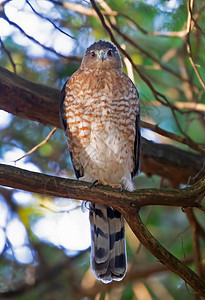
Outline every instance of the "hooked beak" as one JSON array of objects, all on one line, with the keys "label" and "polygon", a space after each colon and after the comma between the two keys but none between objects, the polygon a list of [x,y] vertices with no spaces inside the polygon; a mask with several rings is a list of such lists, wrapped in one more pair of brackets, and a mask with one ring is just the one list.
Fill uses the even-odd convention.
[{"label": "hooked beak", "polygon": [[104,51],[100,51],[100,58],[102,61],[102,62],[106,59]]}]

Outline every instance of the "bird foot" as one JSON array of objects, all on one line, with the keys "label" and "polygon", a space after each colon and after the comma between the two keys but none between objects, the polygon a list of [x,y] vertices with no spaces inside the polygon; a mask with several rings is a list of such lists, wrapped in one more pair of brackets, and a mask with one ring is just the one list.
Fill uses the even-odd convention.
[{"label": "bird foot", "polygon": [[95,180],[91,185],[90,187],[92,188],[94,186],[98,185],[109,186],[113,188],[113,189],[117,189],[122,190],[122,186],[121,184],[117,184],[107,183],[106,181],[102,180]]}]

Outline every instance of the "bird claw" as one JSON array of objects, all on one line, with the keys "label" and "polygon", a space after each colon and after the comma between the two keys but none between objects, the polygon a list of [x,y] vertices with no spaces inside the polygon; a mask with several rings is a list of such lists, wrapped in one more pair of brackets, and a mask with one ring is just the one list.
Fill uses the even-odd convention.
[{"label": "bird claw", "polygon": [[114,189],[120,189],[118,190],[122,191],[122,186],[121,184],[117,184],[107,183],[106,181],[102,180],[96,180],[91,184],[90,188],[94,187],[92,186],[100,185],[112,187]]},{"label": "bird claw", "polygon": [[90,188],[90,190],[93,186],[98,185],[99,185],[99,181],[97,180],[95,180],[95,181],[91,183]]}]

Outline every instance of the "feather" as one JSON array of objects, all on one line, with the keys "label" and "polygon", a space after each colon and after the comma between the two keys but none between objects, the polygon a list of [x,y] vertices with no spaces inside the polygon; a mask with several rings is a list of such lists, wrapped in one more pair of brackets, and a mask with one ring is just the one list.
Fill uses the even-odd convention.
[{"label": "feather", "polygon": [[124,223],[124,219],[118,211],[114,210],[110,207],[100,204],[95,203],[91,203],[90,210],[91,236],[91,266],[93,271],[97,278],[101,280],[105,283],[109,283],[113,280],[121,280],[124,276],[126,272],[126,253],[125,240]]},{"label": "feather", "polygon": [[132,174],[132,178],[140,172],[141,156],[141,141],[140,124],[140,112],[136,117],[135,126],[135,130],[136,130],[135,134],[134,149],[134,168],[131,174]]},{"label": "feather", "polygon": [[[59,101],[59,112],[61,125],[65,133],[68,131],[68,125],[66,117],[65,107],[64,103],[66,95],[66,86],[69,85],[69,78],[68,78],[61,91]],[[69,150],[71,159],[75,174],[77,179],[84,176],[84,170],[82,164],[76,160],[76,159],[73,155],[71,150],[69,146]]]},{"label": "feather", "polygon": [[59,103],[59,112],[61,125],[64,130],[65,132],[67,128],[67,121],[65,115],[64,105],[64,101],[66,93],[65,88],[66,88],[67,80],[63,87],[60,94]]}]

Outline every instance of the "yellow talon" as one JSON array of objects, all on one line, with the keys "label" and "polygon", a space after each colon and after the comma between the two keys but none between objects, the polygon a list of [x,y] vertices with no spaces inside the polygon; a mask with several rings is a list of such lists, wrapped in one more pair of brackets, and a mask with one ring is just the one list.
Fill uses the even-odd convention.
[{"label": "yellow talon", "polygon": [[96,180],[93,185],[100,185],[100,184],[104,186],[109,186],[113,188],[114,189],[120,189],[121,190],[122,189],[122,185],[121,184],[117,184],[113,183],[114,184],[110,183],[105,182],[107,181],[101,180]]}]

